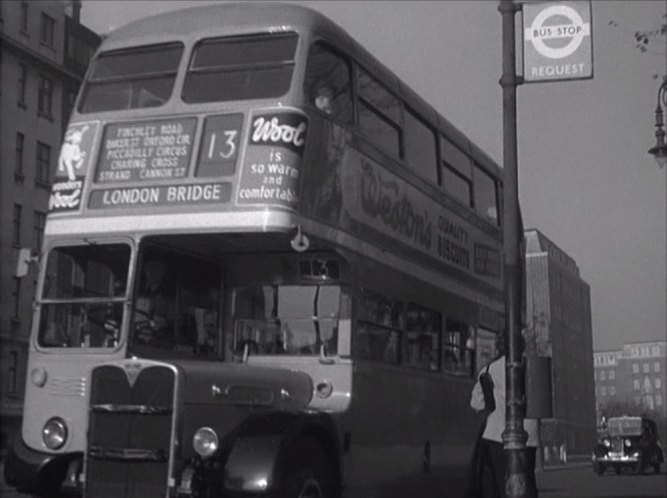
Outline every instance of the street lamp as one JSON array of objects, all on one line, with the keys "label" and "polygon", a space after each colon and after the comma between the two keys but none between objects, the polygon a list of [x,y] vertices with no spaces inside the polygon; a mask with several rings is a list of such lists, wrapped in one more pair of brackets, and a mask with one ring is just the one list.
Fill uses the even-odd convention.
[{"label": "street lamp", "polygon": [[656,138],[656,145],[647,151],[652,154],[660,167],[664,167],[667,163],[667,145],[665,139],[663,105],[667,110],[667,76],[665,76],[658,92],[658,100],[655,115],[655,124],[656,130],[655,134]]},{"label": "street lamp", "polygon": [[[655,134],[656,138],[656,145],[647,151],[652,154],[660,167],[666,169],[666,181],[667,179],[667,149],[667,145],[665,141],[664,119],[663,108],[667,109],[667,75],[664,75],[662,83],[658,91],[658,100],[655,115],[655,124],[656,130]],[[666,291],[666,298],[667,296],[667,289]]]}]

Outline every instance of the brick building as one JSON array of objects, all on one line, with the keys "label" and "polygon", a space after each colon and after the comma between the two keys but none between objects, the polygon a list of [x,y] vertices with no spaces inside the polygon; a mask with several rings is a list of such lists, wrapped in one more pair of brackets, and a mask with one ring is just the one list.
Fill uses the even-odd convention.
[{"label": "brick building", "polygon": [[598,422],[603,416],[616,415],[621,411],[632,412],[627,414],[646,414],[653,417],[659,425],[659,430],[663,439],[667,434],[667,341],[657,341],[653,342],[644,342],[626,343],[621,350],[594,352],[595,368],[594,374]]},{"label": "brick building", "polygon": [[542,444],[547,450],[557,448],[556,454],[561,458],[564,451],[570,454],[588,454],[593,446],[596,434],[595,397],[593,374],[592,326],[591,313],[590,287],[581,277],[575,261],[541,232],[534,229],[525,230],[526,252],[526,349],[528,354],[551,358],[552,402],[553,418],[542,419],[541,430]]},{"label": "brick building", "polygon": [[100,41],[96,34],[80,24],[81,0],[26,1],[0,1],[0,163],[0,224],[3,228],[0,233],[0,458],[4,454],[11,434],[20,427],[26,369],[28,339],[36,274],[33,269],[26,278],[16,278],[17,255],[22,247],[36,252],[40,250],[51,184],[56,168],[59,148],[76,95],[89,61]]}]

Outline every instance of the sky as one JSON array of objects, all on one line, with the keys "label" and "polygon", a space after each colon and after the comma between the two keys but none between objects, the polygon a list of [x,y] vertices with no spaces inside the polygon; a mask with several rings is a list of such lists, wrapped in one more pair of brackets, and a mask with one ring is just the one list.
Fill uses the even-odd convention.
[{"label": "sky", "polygon": [[[646,151],[655,144],[654,115],[661,78],[667,71],[667,42],[663,36],[654,40],[646,53],[636,49],[634,32],[658,29],[667,10],[667,1],[592,1],[593,79],[523,84],[517,88],[517,118],[519,194],[525,227],[538,229],[576,261],[582,278],[590,285],[594,350],[599,351],[620,349],[624,343],[666,339],[667,277],[667,174]],[[313,8],[335,21],[501,165],[503,160],[502,91],[499,82],[502,70],[501,19],[497,1],[288,1]],[[139,18],[165,11],[216,2],[212,1],[129,1],[83,0],[82,23],[101,34]]]}]

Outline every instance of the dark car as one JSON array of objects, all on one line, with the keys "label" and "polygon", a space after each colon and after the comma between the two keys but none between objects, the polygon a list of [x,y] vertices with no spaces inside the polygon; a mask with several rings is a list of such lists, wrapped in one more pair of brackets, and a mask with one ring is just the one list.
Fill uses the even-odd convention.
[{"label": "dark car", "polygon": [[661,465],[664,460],[664,453],[658,438],[657,426],[654,421],[645,417],[629,416],[609,418],[605,428],[598,433],[598,441],[593,452],[592,459],[593,469],[598,475],[602,475],[607,469],[611,468],[619,475],[624,468],[643,474],[647,468],[652,468],[656,474],[660,472]]}]

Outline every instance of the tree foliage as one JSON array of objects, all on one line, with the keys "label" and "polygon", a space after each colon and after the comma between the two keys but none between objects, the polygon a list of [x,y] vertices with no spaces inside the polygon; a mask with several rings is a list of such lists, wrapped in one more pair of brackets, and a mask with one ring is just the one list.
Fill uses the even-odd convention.
[{"label": "tree foliage", "polygon": [[[630,30],[626,29],[614,20],[610,20],[608,24],[611,28],[616,28],[626,33],[631,33],[634,39],[635,47],[640,53],[646,54],[657,55],[663,57],[667,52],[666,45],[667,31],[667,12],[661,16],[660,27],[650,30]],[[659,78],[659,74],[654,74],[654,80]]]}]

